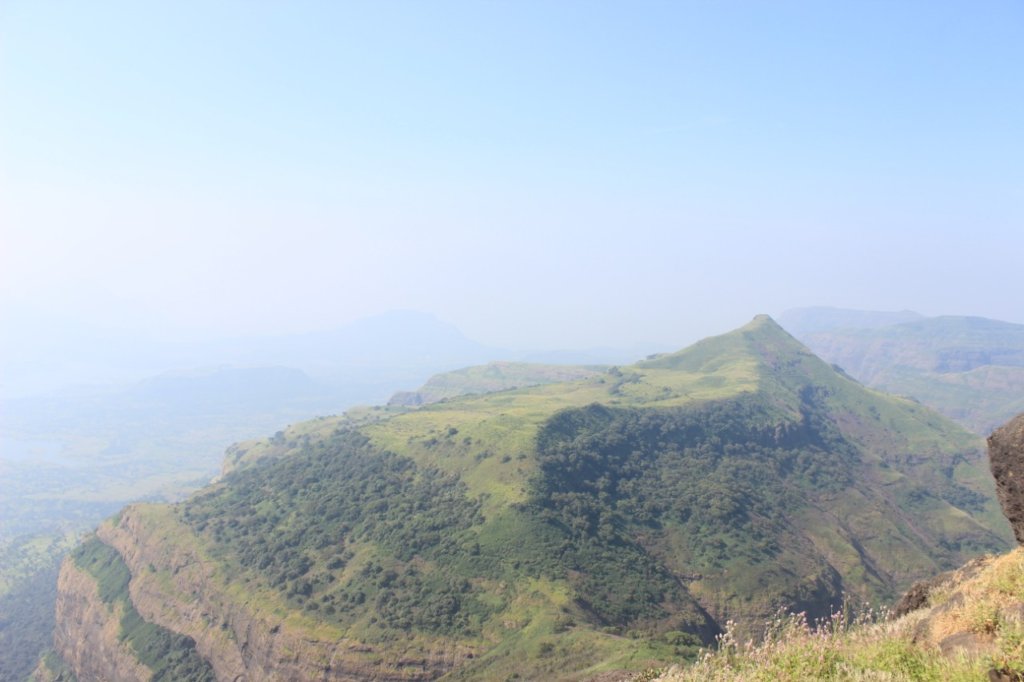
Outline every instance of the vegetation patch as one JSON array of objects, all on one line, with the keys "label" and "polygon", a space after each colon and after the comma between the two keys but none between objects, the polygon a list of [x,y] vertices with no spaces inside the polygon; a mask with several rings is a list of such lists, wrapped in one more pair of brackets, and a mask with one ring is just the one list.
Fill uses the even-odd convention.
[{"label": "vegetation patch", "polygon": [[874,680],[887,680],[903,682],[973,682],[985,678],[987,661],[962,657],[944,657],[913,642],[914,617],[894,622],[887,620],[887,613],[868,609],[859,616],[851,617],[850,610],[840,610],[827,619],[809,626],[804,614],[781,615],[766,625],[763,638],[757,641],[738,639],[732,623],[721,636],[714,650],[704,652],[695,663],[677,666],[646,677],[659,682],[808,682],[821,680],[850,682]]},{"label": "vegetation patch", "polygon": [[[964,682],[983,679],[1019,679],[1024,670],[1024,551],[1021,547],[1003,556],[982,558],[958,571],[930,592],[927,605],[896,620],[885,611],[861,607],[858,613],[847,605],[829,618],[810,625],[803,614],[780,615],[766,624],[762,640],[745,641],[738,637],[734,623],[718,638],[715,649],[703,652],[696,662],[678,666],[650,677],[663,682],[733,682],[752,680],[888,680],[936,682]],[[949,642],[964,642],[965,649]]]},{"label": "vegetation patch", "polygon": [[40,656],[52,643],[55,620],[54,607],[56,596],[57,566],[53,565],[45,570],[40,570],[15,584],[13,588],[0,595],[0,680],[24,680],[38,663]]},{"label": "vegetation patch", "polygon": [[627,627],[642,621],[677,618],[679,628],[693,632],[714,630],[700,619],[685,588],[670,570],[657,560],[659,539],[666,524],[683,534],[694,567],[719,570],[739,554],[753,562],[767,562],[780,553],[786,514],[804,504],[799,489],[832,490],[848,485],[858,454],[823,416],[811,396],[805,401],[801,420],[779,425],[754,396],[690,407],[649,409],[611,408],[597,404],[559,412],[546,423],[538,435],[539,473],[533,482],[533,504],[546,522],[564,532],[564,543],[557,554],[560,574],[575,575],[576,600],[602,624]]},{"label": "vegetation patch", "polygon": [[144,620],[130,601],[128,587],[131,575],[118,552],[94,536],[74,550],[71,556],[77,566],[91,575],[96,580],[100,600],[114,608],[120,608],[121,613],[119,639],[129,645],[140,662],[153,671],[152,682],[213,682],[216,678],[210,665],[197,653],[193,639]]},{"label": "vegetation patch", "polygon": [[[481,621],[492,610],[465,573],[455,570],[460,555],[472,555],[478,543],[471,527],[483,523],[479,500],[469,498],[459,478],[375,447],[357,431],[339,430],[329,437],[307,443],[303,454],[233,474],[224,484],[194,498],[181,507],[181,519],[213,542],[221,557],[254,573],[298,608],[316,613],[319,619],[347,626],[369,615],[372,626],[447,635],[465,635],[479,632]],[[356,544],[368,549],[354,562]]]}]

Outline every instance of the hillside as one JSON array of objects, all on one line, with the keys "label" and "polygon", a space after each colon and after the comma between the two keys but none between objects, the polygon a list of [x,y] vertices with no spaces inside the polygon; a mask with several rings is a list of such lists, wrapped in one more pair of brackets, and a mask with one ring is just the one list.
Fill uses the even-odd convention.
[{"label": "hillside", "polygon": [[416,391],[397,392],[389,401],[388,405],[409,406],[418,406],[464,395],[488,393],[553,383],[559,383],[590,378],[602,373],[607,368],[600,366],[581,366],[498,361],[479,366],[474,366],[435,375]]},{"label": "hillside", "polygon": [[[849,602],[826,619],[811,623],[799,613],[776,617],[766,623],[762,639],[743,643],[731,631],[721,635],[715,648],[704,652],[697,661],[646,674],[646,678],[664,682],[732,682],[789,680],[793,682],[829,680],[889,680],[963,682],[986,679],[996,682],[1011,682],[1024,678],[1024,548],[1018,546],[1006,555],[975,557],[960,568],[915,583],[892,609],[865,609]],[[988,440],[989,461],[1002,511],[1013,528],[1018,544],[1024,539],[1024,488],[1019,479],[1024,460],[1024,412],[992,433]]]},{"label": "hillside", "polygon": [[945,316],[898,322],[904,314],[809,309],[787,313],[783,323],[813,351],[828,362],[838,364],[853,377],[874,388],[913,397],[981,435],[986,435],[995,427],[1024,409],[1024,326],[982,318]]},{"label": "hillside", "polygon": [[809,624],[799,616],[780,617],[766,623],[764,640],[746,643],[734,636],[724,635],[719,647],[707,652],[696,662],[677,665],[647,676],[657,682],[820,682],[824,680],[889,680],[903,682],[975,682],[979,680],[1013,681],[1024,671],[1024,601],[1024,549],[1018,547],[1007,554],[976,559],[954,572],[937,577],[923,601],[909,612],[892,614],[879,610],[839,610],[825,621]]},{"label": "hillside", "polygon": [[[335,414],[353,405],[383,401],[398,388],[422,382],[433,373],[482,361],[500,353],[469,340],[454,327],[429,315],[406,311],[367,318],[324,332],[189,343],[123,335],[120,331],[65,324],[31,315],[24,326],[11,319],[0,337],[0,475],[5,483],[0,498],[0,601],[15,591],[18,608],[0,609],[0,679],[24,679],[24,674],[7,672],[32,664],[53,626],[32,614],[54,611],[54,590],[36,590],[38,580],[50,578],[75,539],[129,502],[141,500],[176,500],[208,483],[218,469],[225,445],[323,414]],[[98,385],[70,385],[84,380]]]},{"label": "hillside", "polygon": [[[299,424],[249,448],[262,453],[209,487],[179,505],[133,505],[105,524],[62,570],[57,644],[64,661],[85,678],[102,677],[111,665],[150,664],[131,652],[133,613],[157,629],[152,636],[200,674],[222,679],[562,679],[590,679],[605,671],[640,669],[689,654],[721,632],[729,619],[754,626],[781,608],[827,616],[847,592],[868,599],[890,599],[913,581],[959,565],[971,555],[1006,548],[1010,533],[996,506],[979,439],[918,404],[872,391],[834,371],[764,315],[742,328],[683,350],[579,380],[455,398],[421,407],[380,409]],[[125,660],[98,661],[83,650],[96,627],[124,635],[116,649]],[[92,630],[79,614],[93,614]]]}]

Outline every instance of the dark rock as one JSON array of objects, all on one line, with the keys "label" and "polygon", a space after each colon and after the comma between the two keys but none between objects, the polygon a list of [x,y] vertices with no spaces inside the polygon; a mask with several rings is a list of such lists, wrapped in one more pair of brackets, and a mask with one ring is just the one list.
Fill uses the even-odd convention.
[{"label": "dark rock", "polygon": [[1021,414],[994,432],[988,439],[991,472],[996,480],[997,494],[1004,514],[1009,520],[1019,544],[1024,544],[1024,414]]},{"label": "dark rock", "polygon": [[1018,672],[1007,669],[998,670],[996,669],[990,669],[988,676],[989,682],[1020,682],[1024,681],[1024,675]]},{"label": "dark rock", "polygon": [[938,643],[939,650],[945,655],[949,656],[965,654],[970,655],[980,655],[988,652],[991,648],[991,640],[979,633],[964,631],[955,633],[944,638]]},{"label": "dark rock", "polygon": [[895,606],[893,610],[893,617],[898,618],[918,609],[928,606],[931,592],[950,578],[952,572],[946,572],[931,578],[914,583]]},{"label": "dark rock", "polygon": [[[976,576],[987,563],[986,557],[979,557],[969,561],[965,565],[958,569],[941,573],[931,578],[914,583],[895,606],[892,614],[894,618],[898,618],[911,612],[931,605],[931,595],[939,588],[948,583],[959,584]],[[955,606],[958,598],[962,598],[961,594],[952,597],[952,603],[944,606]]]}]

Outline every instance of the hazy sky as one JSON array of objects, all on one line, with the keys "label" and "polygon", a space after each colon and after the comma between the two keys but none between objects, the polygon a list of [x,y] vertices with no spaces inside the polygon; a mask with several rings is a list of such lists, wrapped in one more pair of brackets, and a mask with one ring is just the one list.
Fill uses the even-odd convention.
[{"label": "hazy sky", "polygon": [[1024,4],[1018,0],[943,2],[425,2],[76,2],[0,0],[0,307],[195,336],[312,330],[396,308],[434,312],[477,340],[509,347],[590,346],[655,341],[669,349],[742,324],[755,314],[813,305],[980,315],[1024,323]]}]

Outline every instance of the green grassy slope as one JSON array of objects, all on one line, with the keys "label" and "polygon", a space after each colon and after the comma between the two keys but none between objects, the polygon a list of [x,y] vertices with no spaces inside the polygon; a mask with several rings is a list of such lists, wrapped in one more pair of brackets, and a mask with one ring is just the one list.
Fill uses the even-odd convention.
[{"label": "green grassy slope", "polygon": [[586,679],[604,670],[640,668],[691,653],[721,630],[728,618],[757,624],[780,607],[825,614],[847,591],[875,599],[889,598],[911,581],[960,564],[969,554],[1005,548],[1009,532],[997,511],[978,439],[918,404],[872,391],[840,375],[764,316],[734,332],[699,343],[688,349],[578,380],[452,399],[405,411],[372,410],[353,417],[315,420],[243,449],[249,462],[160,520],[161,513],[140,509],[156,523],[172,523],[182,542],[197,543],[269,611],[300,613],[295,623],[335,637],[394,646],[405,654],[453,641],[477,653],[449,675],[454,679]]},{"label": "green grassy slope", "polygon": [[497,361],[484,365],[474,366],[435,375],[416,391],[396,393],[389,401],[390,405],[417,406],[466,395],[488,393],[552,383],[559,383],[592,377],[602,373],[607,368],[599,366],[579,366]]},{"label": "green grassy slope", "polygon": [[763,640],[743,643],[734,632],[724,633],[717,645],[694,662],[686,662],[666,670],[647,672],[645,678],[663,682],[738,682],[887,680],[913,682],[965,682],[1019,679],[1024,669],[1024,625],[1020,616],[1024,594],[1024,549],[1019,547],[1004,555],[978,558],[954,572],[934,577],[918,608],[895,618],[884,610],[858,610],[857,604],[847,604],[824,621],[810,622],[796,614],[767,621]]}]

